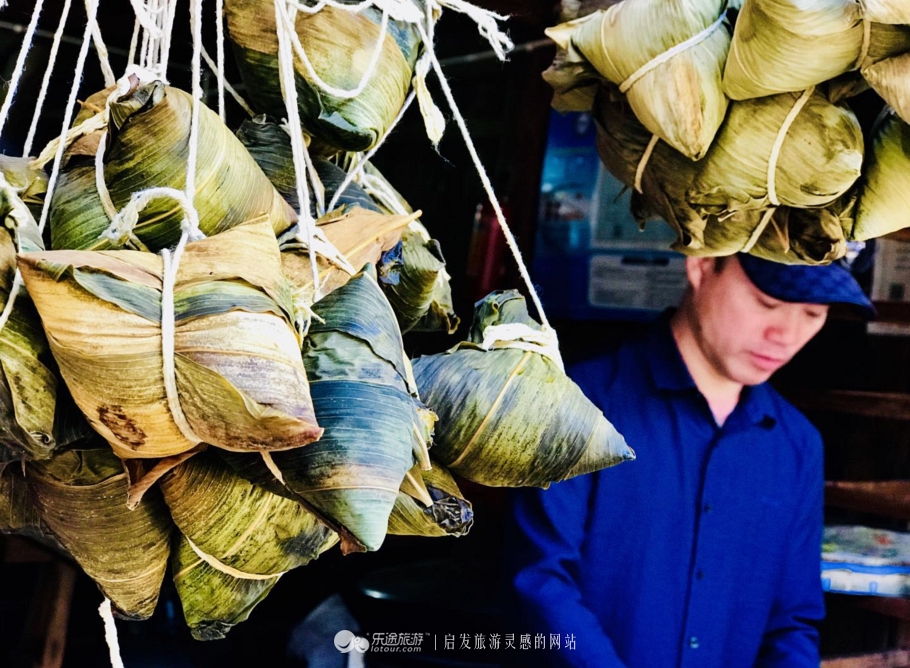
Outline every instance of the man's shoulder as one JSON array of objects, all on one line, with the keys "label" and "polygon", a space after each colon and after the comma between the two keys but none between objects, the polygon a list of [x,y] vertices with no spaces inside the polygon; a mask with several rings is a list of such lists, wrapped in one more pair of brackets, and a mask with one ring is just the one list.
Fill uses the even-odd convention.
[{"label": "man's shoulder", "polygon": [[609,349],[594,357],[577,362],[567,367],[567,373],[589,398],[595,399],[592,395],[607,395],[618,382],[629,381],[631,375],[639,375],[645,370],[642,364],[644,352],[643,342],[636,338],[613,344]]}]

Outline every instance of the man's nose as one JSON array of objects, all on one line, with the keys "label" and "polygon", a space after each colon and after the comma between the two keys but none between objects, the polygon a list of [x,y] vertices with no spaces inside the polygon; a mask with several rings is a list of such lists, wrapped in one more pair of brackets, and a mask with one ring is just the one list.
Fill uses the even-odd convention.
[{"label": "man's nose", "polygon": [[796,344],[799,340],[802,327],[802,320],[800,312],[797,309],[785,308],[780,309],[774,316],[773,320],[766,329],[766,338],[773,343],[782,346],[791,346]]}]

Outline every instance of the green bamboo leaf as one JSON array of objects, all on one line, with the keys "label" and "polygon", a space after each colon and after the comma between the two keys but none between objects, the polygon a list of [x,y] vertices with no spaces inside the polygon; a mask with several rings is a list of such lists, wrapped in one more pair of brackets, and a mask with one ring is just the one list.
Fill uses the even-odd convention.
[{"label": "green bamboo leaf", "polygon": [[426,471],[415,465],[407,476],[419,479],[430,496],[431,505],[427,506],[416,496],[402,488],[389,519],[388,533],[394,535],[414,535],[431,537],[444,536],[462,536],[468,533],[473,524],[473,512],[471,503],[466,500],[449,472],[439,462],[434,462],[432,470]]},{"label": "green bamboo leaf", "polygon": [[29,491],[41,520],[111,601],[120,615],[129,619],[146,619],[154,612],[160,586],[167,566],[171,525],[165,506],[157,490],[150,490],[135,510],[129,510],[126,505],[129,483],[121,463],[105,444],[96,449],[63,451],[46,462],[30,464],[28,468]]},{"label": "green bamboo leaf", "polygon": [[[192,97],[179,89],[168,87],[159,81],[137,83],[134,89],[111,104],[111,125],[108,129],[108,144],[104,159],[104,178],[113,204],[118,210],[127,205],[133,193],[152,187],[169,187],[181,190],[185,187],[192,103]],[[294,222],[295,216],[239,141],[212,111],[203,105],[201,109],[194,205],[199,214],[200,229],[207,235],[219,233],[248,221],[260,218],[269,220],[275,232],[280,233]],[[92,155],[71,155],[54,194],[50,218],[53,249],[105,249],[113,246],[101,236],[110,223],[96,188]],[[182,211],[173,201],[153,201],[140,215],[134,233],[149,249],[156,250],[175,245],[180,238]]]},{"label": "green bamboo leaf", "polygon": [[[382,43],[378,65],[363,92],[353,99],[339,99],[321,90],[309,76],[303,63],[296,56],[294,60],[295,78],[302,126],[307,133],[327,145],[326,152],[341,150],[364,151],[374,146],[399,113],[409,89],[421,44],[417,29],[408,23],[389,20],[389,29]],[[356,13],[328,6],[313,14],[297,12],[295,27],[303,47],[317,74],[332,86],[347,90],[357,87],[367,68],[380,36],[381,10],[371,5]],[[256,109],[276,117],[287,116],[279,84],[277,27],[274,6],[270,0],[229,0],[225,5],[228,32],[249,99]]]},{"label": "green bamboo leaf", "polygon": [[[491,486],[546,486],[550,483],[617,464],[634,458],[634,454],[622,437],[595,406],[552,360],[536,352],[510,348],[495,348],[487,351],[469,340],[442,354],[421,357],[414,361],[414,373],[422,398],[439,415],[432,455],[454,472],[472,481]],[[504,323],[489,313],[502,313],[504,320],[515,323],[523,319],[531,328],[540,327],[527,314],[524,300],[516,290],[490,295],[478,305],[475,317],[487,326]],[[480,332],[483,328],[473,327],[472,332]]]}]

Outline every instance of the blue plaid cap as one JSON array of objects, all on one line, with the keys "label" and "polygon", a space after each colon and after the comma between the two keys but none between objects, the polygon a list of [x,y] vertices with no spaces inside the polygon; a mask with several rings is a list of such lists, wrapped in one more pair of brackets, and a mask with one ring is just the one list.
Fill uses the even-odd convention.
[{"label": "blue plaid cap", "polygon": [[858,307],[866,317],[871,318],[876,314],[873,305],[853,276],[848,268],[837,262],[826,265],[787,265],[740,253],[737,256],[743,269],[753,284],[766,294],[776,299],[788,302],[829,304],[838,303],[852,305]]}]

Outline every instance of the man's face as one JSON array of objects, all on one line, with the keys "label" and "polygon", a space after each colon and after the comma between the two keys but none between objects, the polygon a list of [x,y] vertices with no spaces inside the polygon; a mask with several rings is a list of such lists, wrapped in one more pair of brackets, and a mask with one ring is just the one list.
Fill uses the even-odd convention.
[{"label": "man's face", "polygon": [[730,257],[717,271],[711,258],[689,258],[687,266],[693,291],[694,323],[696,338],[704,356],[719,374],[742,385],[755,385],[763,382],[786,363],[823,327],[829,308],[824,304],[782,302],[763,293],[748,278],[737,259]]}]

